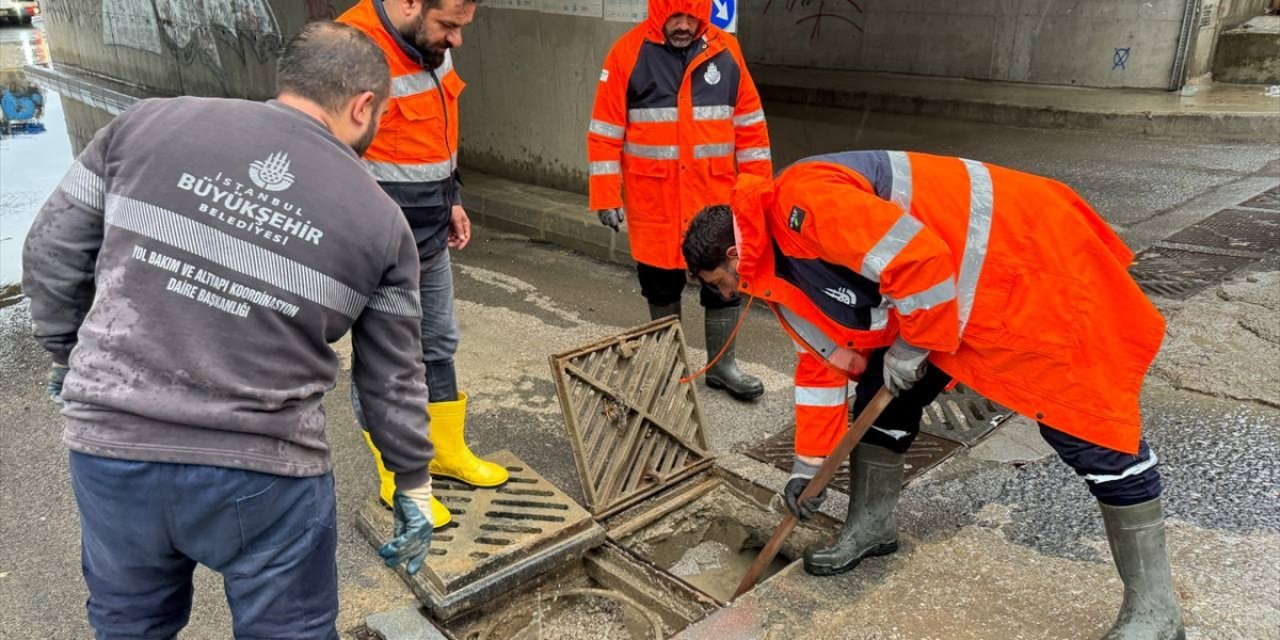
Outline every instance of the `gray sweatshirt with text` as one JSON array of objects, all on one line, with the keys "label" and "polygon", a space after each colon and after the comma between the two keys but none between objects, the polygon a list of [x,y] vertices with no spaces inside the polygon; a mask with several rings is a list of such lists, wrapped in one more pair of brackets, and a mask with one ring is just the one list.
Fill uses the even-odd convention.
[{"label": "gray sweatshirt with text", "polygon": [[331,469],[322,398],[336,383],[340,361],[330,345],[352,331],[354,379],[372,437],[401,488],[424,485],[431,456],[419,322],[418,259],[415,242],[402,213],[358,162],[356,154],[317,120],[282,103],[184,97],[142,101],[102,128],[75,162],[33,223],[24,250],[24,291],[30,299],[35,335],[57,363],[71,364],[64,388],[65,445],[76,452],[113,458],[232,467],[288,476],[315,476]]}]

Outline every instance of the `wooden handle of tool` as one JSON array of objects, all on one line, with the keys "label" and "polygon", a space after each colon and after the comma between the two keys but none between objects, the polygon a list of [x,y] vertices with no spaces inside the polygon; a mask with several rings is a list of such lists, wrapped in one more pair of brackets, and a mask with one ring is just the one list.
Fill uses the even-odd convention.
[{"label": "wooden handle of tool", "polygon": [[[893,398],[886,387],[882,387],[876,394],[865,409],[858,416],[832,453],[826,458],[813,478],[807,485],[797,501],[801,503],[818,495],[836,474],[841,463],[849,456],[871,426]],[[798,524],[798,517],[788,512],[758,556],[733,595],[735,599],[755,586],[766,568],[772,561],[787,538]]]}]

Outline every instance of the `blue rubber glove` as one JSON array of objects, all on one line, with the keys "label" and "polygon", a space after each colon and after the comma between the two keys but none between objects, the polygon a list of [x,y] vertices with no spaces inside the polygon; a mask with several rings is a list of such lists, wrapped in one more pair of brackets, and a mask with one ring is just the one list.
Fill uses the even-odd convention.
[{"label": "blue rubber glove", "polygon": [[386,566],[393,568],[403,563],[407,574],[414,575],[422,568],[429,550],[433,531],[430,504],[432,494],[430,481],[424,485],[415,489],[405,490],[397,489],[393,496],[394,530],[394,538],[379,549],[379,555],[384,559]]},{"label": "blue rubber glove", "polygon": [[820,464],[812,464],[797,457],[793,464],[792,474],[784,488],[783,493],[784,501],[788,510],[802,520],[806,520],[810,518],[817,512],[827,496],[827,490],[825,486],[819,494],[803,502],[799,501],[800,496],[819,469]]},{"label": "blue rubber glove", "polygon": [[50,399],[61,408],[66,406],[65,402],[62,398],[63,386],[66,376],[69,371],[69,367],[65,365],[60,365],[56,363],[52,365],[47,386],[47,394]]}]

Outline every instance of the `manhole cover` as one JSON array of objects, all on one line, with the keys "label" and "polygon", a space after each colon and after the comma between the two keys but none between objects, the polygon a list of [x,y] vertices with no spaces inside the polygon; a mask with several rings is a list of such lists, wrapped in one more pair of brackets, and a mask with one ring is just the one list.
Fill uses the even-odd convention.
[{"label": "manhole cover", "polygon": [[957,385],[952,389],[939,395],[937,399],[926,408],[921,423],[921,430],[971,446],[993,430],[1012,415],[1012,411],[991,401],[962,385]]},{"label": "manhole cover", "polygon": [[1280,185],[1262,193],[1242,203],[1241,206],[1280,211]]},{"label": "manhole cover", "polygon": [[[907,452],[904,484],[938,464],[963,447],[962,443],[921,432]],[[745,451],[745,455],[788,472],[792,469],[793,459],[794,426],[771,436]],[[840,466],[836,476],[830,483],[831,489],[847,493],[850,486],[849,464],[846,459]]]},{"label": "manhole cover", "polygon": [[681,378],[691,373],[679,321],[666,318],[550,358],[566,425],[589,509],[602,519],[709,466],[711,461],[694,384],[680,383]]},{"label": "manhole cover", "polygon": [[1262,252],[1273,251],[1280,246],[1280,211],[1273,212],[1236,209],[1225,209],[1166,238],[1165,242],[1235,251]]},{"label": "manhole cover", "polygon": [[1145,250],[1136,255],[1134,264],[1129,270],[1141,288],[1148,293],[1174,299],[1185,299],[1221,281],[1239,269],[1257,259],[1241,255],[1226,255],[1160,247],[1156,246]]},{"label": "manhole cover", "polygon": [[[584,509],[539,474],[529,468],[511,452],[504,450],[487,457],[510,471],[510,481],[495,489],[480,489],[446,479],[433,479],[434,495],[452,511],[453,523],[435,532],[426,566],[412,578],[398,571],[435,616],[443,621],[507,590],[563,561],[603,542],[604,532]],[[376,500],[371,500],[358,516],[357,527],[376,549],[389,540],[392,533],[392,513]]]}]

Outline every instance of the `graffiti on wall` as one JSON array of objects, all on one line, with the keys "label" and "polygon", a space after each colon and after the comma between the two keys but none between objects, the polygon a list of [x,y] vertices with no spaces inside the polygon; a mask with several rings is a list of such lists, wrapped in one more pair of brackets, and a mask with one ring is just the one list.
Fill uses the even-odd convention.
[{"label": "graffiti on wall", "polygon": [[[831,24],[835,29],[834,34],[845,30],[850,37],[863,33],[862,21],[863,9],[857,0],[785,0],[780,7],[780,11],[791,17],[796,17],[795,24],[809,26],[809,37],[812,42],[822,36],[824,23]],[[774,0],[767,0],[761,14],[768,14],[775,4]]]},{"label": "graffiti on wall", "polygon": [[283,39],[277,19],[267,0],[156,0],[152,3],[140,3],[135,0],[102,0],[103,44],[133,48],[158,54],[171,53],[182,64],[202,63],[208,66],[225,84],[227,79],[218,45],[219,40],[229,45],[243,57],[251,51],[264,63],[282,47]]}]

